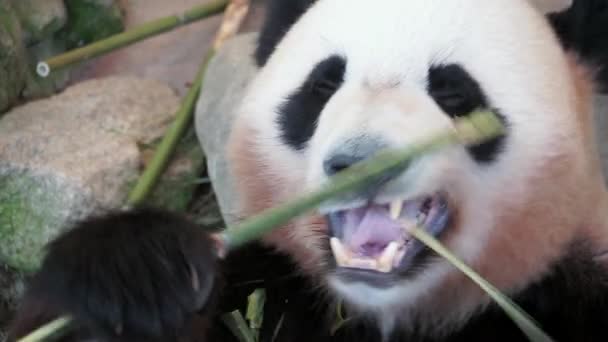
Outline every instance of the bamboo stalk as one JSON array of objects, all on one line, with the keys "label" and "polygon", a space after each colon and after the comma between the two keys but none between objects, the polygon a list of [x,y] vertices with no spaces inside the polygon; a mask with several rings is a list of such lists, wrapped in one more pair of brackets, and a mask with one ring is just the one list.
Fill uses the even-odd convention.
[{"label": "bamboo stalk", "polygon": [[413,158],[457,143],[476,144],[496,136],[502,132],[503,126],[497,117],[487,112],[477,112],[466,118],[459,119],[456,123],[456,129],[447,130],[403,150],[389,151],[378,155],[369,161],[353,167],[333,177],[332,181],[323,188],[279,207],[273,208],[224,231],[217,236],[220,255],[225,255],[230,251],[258,238],[277,227],[285,224],[294,218],[316,208],[324,202],[338,195],[350,192],[365,185],[389,171],[400,168]]},{"label": "bamboo stalk", "polygon": [[232,0],[226,9],[222,23],[217,33],[211,48],[204,60],[198,72],[193,85],[175,116],[176,118],[159,145],[151,161],[131,192],[127,201],[127,207],[136,207],[142,204],[157,183],[159,178],[165,170],[169,160],[184,132],[191,123],[195,104],[203,87],[203,82],[208,65],[215,53],[224,43],[228,39],[235,35],[240,27],[249,9],[249,0]]},{"label": "bamboo stalk", "polygon": [[222,321],[239,341],[240,342],[256,342],[256,340],[252,334],[250,329],[242,315],[238,310],[231,312],[226,314],[221,317]]},{"label": "bamboo stalk", "polygon": [[152,159],[136,183],[127,200],[127,207],[136,207],[142,204],[154,188],[163,172],[166,168],[171,156],[184,133],[191,123],[195,105],[202,87],[208,65],[215,53],[215,49],[211,49],[205,58],[196,76],[194,83],[187,94],[175,116],[175,120],[169,128],[157,148]]},{"label": "bamboo stalk", "polygon": [[21,339],[17,342],[36,342],[43,341],[51,337],[56,335],[62,331],[68,328],[71,322],[71,319],[67,317],[62,317],[47,324],[43,326],[39,329],[34,331]]},{"label": "bamboo stalk", "polygon": [[554,340],[541,330],[531,317],[530,317],[516,304],[457,257],[432,236],[422,229],[417,226],[412,228],[406,228],[413,236],[445,259],[474,282],[492,298],[499,306],[524,333],[531,342],[551,342]]},{"label": "bamboo stalk", "polygon": [[36,69],[39,76],[44,77],[48,77],[53,70],[62,68],[73,64],[79,62],[91,59],[125,46],[168,31],[222,12],[228,4],[228,0],[216,0],[208,4],[195,7],[181,14],[169,16],[151,21],[129,30],[88,45],[48,59],[49,60],[39,62]]}]

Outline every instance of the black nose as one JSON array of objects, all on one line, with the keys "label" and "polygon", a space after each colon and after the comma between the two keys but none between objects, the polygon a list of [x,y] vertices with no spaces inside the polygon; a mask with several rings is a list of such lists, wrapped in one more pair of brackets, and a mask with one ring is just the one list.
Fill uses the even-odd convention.
[{"label": "black nose", "polygon": [[382,138],[365,135],[361,135],[345,140],[342,144],[331,151],[331,153],[327,155],[323,163],[323,167],[324,171],[327,176],[332,176],[358,163],[371,158],[388,146]]},{"label": "black nose", "polygon": [[352,166],[357,163],[362,161],[366,159],[365,156],[350,154],[335,154],[326,159],[323,164],[324,170],[327,175],[330,176],[334,175]]}]

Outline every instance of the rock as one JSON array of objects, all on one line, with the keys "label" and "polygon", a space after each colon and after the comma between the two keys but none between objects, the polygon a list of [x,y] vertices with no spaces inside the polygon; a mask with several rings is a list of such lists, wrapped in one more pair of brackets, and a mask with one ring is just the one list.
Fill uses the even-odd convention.
[{"label": "rock", "polygon": [[15,104],[21,92],[25,85],[27,74],[27,69],[25,48],[22,42],[22,29],[9,0],[0,0],[0,99],[0,113]]},{"label": "rock", "polygon": [[229,225],[235,213],[236,194],[232,187],[232,177],[228,171],[225,156],[226,145],[235,114],[235,106],[239,104],[249,82],[255,74],[257,70],[252,57],[255,45],[256,34],[244,34],[236,37],[227,42],[211,61],[207,72],[203,90],[197,104],[195,119],[197,135],[201,143],[207,159],[207,170],[223,215]]},{"label": "rock", "polygon": [[68,23],[62,38],[67,42],[70,47],[75,47],[84,45],[112,35],[120,32],[124,29],[122,12],[116,0],[65,0],[65,4],[68,12]]},{"label": "rock", "polygon": [[48,77],[44,78],[37,75],[34,69],[35,61],[44,60],[53,56],[58,55],[66,51],[67,47],[66,43],[61,40],[53,38],[49,38],[28,47],[28,53],[30,56],[30,63],[31,67],[28,71],[26,78],[27,82],[21,93],[22,98],[27,99],[34,99],[42,97],[46,97],[54,94],[58,91],[65,88],[69,81],[74,68],[65,68],[53,71]]},{"label": "rock", "polygon": [[69,88],[62,94],[15,108],[0,120],[0,260],[20,270],[33,270],[38,264],[41,247],[65,227],[69,223],[97,210],[120,207],[125,201],[129,188],[138,175],[142,162],[139,146],[149,144],[161,136],[179,104],[179,100],[171,89],[159,82],[132,78],[110,77],[81,83]]},{"label": "rock", "polygon": [[608,184],[608,95],[601,96],[597,96],[595,102],[596,130],[597,134],[597,138],[599,145],[599,150],[603,166],[604,175],[606,176],[607,186]]},{"label": "rock", "polygon": [[20,0],[18,1],[13,1],[13,5],[20,19],[22,27],[24,28],[24,38],[27,45],[41,41],[51,36],[56,32],[63,28],[67,20],[67,11],[62,0]]}]

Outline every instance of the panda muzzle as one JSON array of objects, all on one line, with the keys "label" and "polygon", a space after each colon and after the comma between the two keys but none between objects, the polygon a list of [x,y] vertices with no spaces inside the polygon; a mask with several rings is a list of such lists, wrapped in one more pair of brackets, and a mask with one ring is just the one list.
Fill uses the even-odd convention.
[{"label": "panda muzzle", "polygon": [[330,230],[330,246],[337,266],[342,268],[374,271],[384,273],[403,270],[410,267],[415,256],[419,254],[424,248],[423,244],[413,238],[408,232],[408,228],[414,226],[421,227],[434,236],[439,236],[448,225],[450,213],[445,197],[439,194],[408,200],[396,200],[388,204],[369,203],[359,208],[336,211],[328,215]]}]

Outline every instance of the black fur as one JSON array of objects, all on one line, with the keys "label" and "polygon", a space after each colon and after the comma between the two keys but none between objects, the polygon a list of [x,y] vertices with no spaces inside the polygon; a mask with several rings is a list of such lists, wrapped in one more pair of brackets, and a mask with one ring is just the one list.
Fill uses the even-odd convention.
[{"label": "black fur", "polygon": [[477,109],[488,107],[486,97],[478,83],[463,67],[457,64],[449,64],[447,65],[435,65],[430,68],[428,76],[428,83],[427,90],[431,96],[446,114],[453,118],[458,117],[465,116]]},{"label": "black fur", "polygon": [[301,87],[288,97],[285,102],[279,109],[278,123],[282,133],[281,137],[286,144],[297,150],[302,150],[313,135],[317,125],[317,121],[320,114],[329,100],[343,83],[346,66],[346,60],[339,56],[332,56],[317,64]]},{"label": "black fur", "polygon": [[574,0],[573,6],[563,12],[550,14],[548,17],[559,37],[563,45],[566,49],[573,50],[592,66],[597,73],[597,80],[600,86],[600,90],[608,91],[608,0]]},{"label": "black fur", "polygon": [[255,58],[258,66],[264,66],[274,51],[277,45],[291,27],[310,6],[315,0],[268,0],[266,19],[259,36],[258,41],[258,45],[255,54]]},{"label": "black fur", "polygon": [[[506,118],[500,114],[498,110],[491,108],[486,96],[479,84],[463,67],[457,64],[448,64],[446,65],[435,65],[430,68],[428,76],[427,90],[429,94],[446,114],[452,118],[465,116],[478,109],[492,109],[501,120],[506,124]],[[501,149],[504,144],[506,136],[502,135],[468,149],[475,160],[481,163],[488,163],[494,161],[500,153]]]},{"label": "black fur", "polygon": [[77,331],[78,335],[92,335],[127,341],[172,341],[185,332],[197,312],[205,309],[215,278],[216,261],[211,241],[201,229],[182,218],[168,213],[150,210],[139,210],[134,212],[112,214],[83,221],[51,244],[41,269],[33,278],[14,326],[13,335],[19,336],[33,324],[39,324],[61,314],[68,314],[77,318],[77,322],[82,328]]}]

